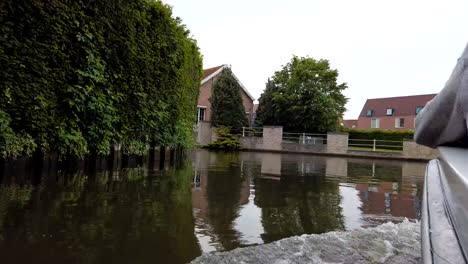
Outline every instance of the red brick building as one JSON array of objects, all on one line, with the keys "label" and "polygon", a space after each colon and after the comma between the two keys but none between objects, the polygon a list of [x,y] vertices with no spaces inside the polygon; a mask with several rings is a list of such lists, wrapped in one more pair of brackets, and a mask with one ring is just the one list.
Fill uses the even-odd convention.
[{"label": "red brick building", "polygon": [[[210,99],[213,91],[213,86],[214,82],[218,79],[220,74],[224,69],[230,67],[227,65],[218,66],[204,70],[204,75],[201,83],[200,92],[198,100],[197,113],[198,122],[201,121],[211,121],[211,116],[212,112]],[[242,89],[240,91],[242,99],[244,108],[250,124],[253,116],[254,98],[237,78],[234,74],[234,76]]]},{"label": "red brick building", "polygon": [[434,98],[436,94],[428,94],[424,95],[420,95],[397,97],[386,98],[368,99],[365,104],[361,112],[357,122],[357,129],[373,129],[396,130],[413,130],[415,127],[415,119],[417,114],[426,104],[426,103]]}]

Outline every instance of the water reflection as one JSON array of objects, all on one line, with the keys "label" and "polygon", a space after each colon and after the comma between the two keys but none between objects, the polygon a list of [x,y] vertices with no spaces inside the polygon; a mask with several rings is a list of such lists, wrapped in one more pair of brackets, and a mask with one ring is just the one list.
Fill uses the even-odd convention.
[{"label": "water reflection", "polygon": [[19,160],[11,164],[0,164],[0,254],[2,263],[108,263],[186,263],[206,251],[223,250],[270,242],[294,235],[326,232],[334,230],[349,230],[364,226],[372,226],[387,221],[400,221],[403,217],[419,219],[421,191],[425,164],[297,155],[286,155],[267,153],[219,153],[200,150],[173,166],[166,160],[127,158],[121,161],[119,156],[58,165],[54,162],[32,163],[27,160]]},{"label": "water reflection", "polygon": [[425,164],[404,162],[352,159],[328,157],[265,153],[248,153],[232,154],[197,151],[192,158],[196,169],[192,191],[196,224],[195,232],[203,251],[227,250],[248,245],[266,243],[294,235],[321,233],[336,230],[349,230],[361,227],[372,226],[388,221],[398,222],[405,218],[418,219],[420,211],[420,190],[422,186]]}]

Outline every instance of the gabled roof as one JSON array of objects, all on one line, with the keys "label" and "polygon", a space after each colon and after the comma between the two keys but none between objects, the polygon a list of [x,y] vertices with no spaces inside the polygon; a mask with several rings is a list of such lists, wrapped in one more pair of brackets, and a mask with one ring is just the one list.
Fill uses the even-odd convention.
[{"label": "gabled roof", "polygon": [[426,94],[424,95],[405,96],[399,97],[379,98],[371,99],[367,99],[367,100],[361,112],[359,117],[367,117],[366,112],[370,109],[374,111],[372,117],[386,117],[386,109],[390,108],[394,109],[394,114],[391,116],[409,116],[416,115],[416,107],[424,107],[426,103],[434,98],[437,94]]},{"label": "gabled roof", "polygon": [[[203,79],[202,80],[208,79],[206,78],[208,77],[222,68],[223,68],[224,65],[221,65],[219,66],[207,69],[204,69]],[[209,78],[210,79],[213,77]],[[203,81],[202,82],[203,84]]]},{"label": "gabled roof", "polygon": [[[225,64],[223,65],[207,69],[204,70],[204,73],[203,78],[201,82],[201,86],[202,85],[216,76],[224,70],[222,69],[228,68],[229,66]],[[233,75],[234,77],[243,90],[249,98],[253,101],[256,99],[248,92],[248,91],[245,87],[233,73]]]}]

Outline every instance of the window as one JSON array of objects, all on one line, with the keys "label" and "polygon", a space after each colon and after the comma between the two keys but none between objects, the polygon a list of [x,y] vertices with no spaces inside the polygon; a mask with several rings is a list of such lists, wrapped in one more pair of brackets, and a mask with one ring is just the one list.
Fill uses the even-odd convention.
[{"label": "window", "polygon": [[405,126],[405,119],[403,118],[396,118],[395,121],[395,128],[404,128]]},{"label": "window", "polygon": [[379,128],[379,119],[377,119],[373,118],[372,120],[371,118],[371,128]]},{"label": "window", "polygon": [[394,109],[390,108],[387,108],[386,111],[386,115],[388,116],[392,116],[394,112]]},{"label": "window", "polygon": [[373,114],[373,110],[372,109],[368,109],[366,113],[367,118],[368,117],[371,117]]},{"label": "window", "polygon": [[424,108],[420,106],[419,106],[415,108],[417,109],[415,111],[416,115],[420,113],[419,112]]},{"label": "window", "polygon": [[199,121],[204,121],[205,119],[205,117],[206,107],[198,107],[197,114],[197,123],[201,122]]}]

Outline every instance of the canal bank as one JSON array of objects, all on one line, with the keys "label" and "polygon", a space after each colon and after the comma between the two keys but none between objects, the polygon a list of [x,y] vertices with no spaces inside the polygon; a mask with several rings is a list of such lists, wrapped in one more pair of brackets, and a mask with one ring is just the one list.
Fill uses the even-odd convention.
[{"label": "canal bank", "polygon": [[[354,139],[350,139],[348,133],[342,133],[332,132],[325,134],[287,133],[283,132],[283,128],[279,126],[266,126],[262,128],[257,128],[255,132],[251,133],[242,133],[238,138],[242,148],[246,151],[299,154],[331,156],[340,157],[383,159],[422,162],[426,162],[439,156],[437,150],[416,144],[413,140],[395,141],[362,140]],[[197,133],[197,141],[201,146],[205,146],[212,142],[216,141],[218,136],[214,128],[207,122],[202,122],[198,124]],[[392,149],[396,143],[401,145],[398,150]],[[355,148],[356,144],[365,148]],[[378,148],[380,145],[387,149]]]}]

